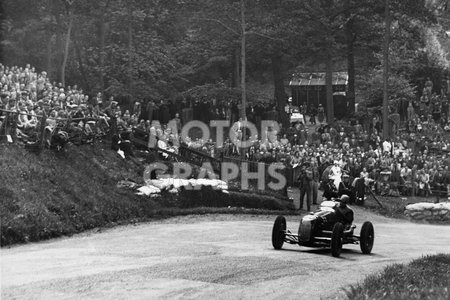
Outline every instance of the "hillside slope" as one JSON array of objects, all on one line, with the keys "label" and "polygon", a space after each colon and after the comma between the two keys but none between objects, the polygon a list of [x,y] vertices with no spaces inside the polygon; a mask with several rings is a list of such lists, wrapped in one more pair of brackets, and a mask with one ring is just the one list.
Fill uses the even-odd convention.
[{"label": "hillside slope", "polygon": [[224,193],[205,187],[200,190],[182,191],[179,195],[167,193],[155,198],[136,196],[135,191],[117,188],[117,182],[127,179],[142,185],[143,181],[144,162],[152,162],[152,155],[143,155],[143,160],[124,160],[115,152],[109,149],[107,143],[100,143],[95,145],[67,146],[66,151],[62,153],[46,150],[38,154],[31,153],[22,146],[0,144],[0,194],[1,246],[24,242],[41,240],[63,235],[67,235],[98,227],[177,215],[213,213],[253,213],[256,208],[260,214],[271,210],[288,210],[293,208],[292,202],[265,195],[235,191]]},{"label": "hillside slope", "polygon": [[145,216],[148,211],[155,208],[156,204],[146,199],[139,197],[128,191],[116,188],[117,181],[128,178],[137,181],[142,181],[139,175],[140,167],[130,161],[123,160],[117,153],[108,149],[107,145],[100,143],[95,145],[73,146],[68,146],[65,152],[59,153],[47,150],[37,154],[31,153],[22,147],[24,146],[0,144],[0,205],[1,229],[1,245],[20,242],[33,241],[77,232],[120,220]]}]

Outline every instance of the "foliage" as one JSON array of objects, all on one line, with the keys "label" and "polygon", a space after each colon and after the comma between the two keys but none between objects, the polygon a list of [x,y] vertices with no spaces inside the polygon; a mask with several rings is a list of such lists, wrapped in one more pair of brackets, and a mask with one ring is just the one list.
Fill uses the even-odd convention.
[{"label": "foliage", "polygon": [[[240,65],[240,38],[246,34],[246,63],[249,80],[263,83],[273,81],[274,95],[278,102],[285,101],[284,83],[296,66],[302,66],[303,71],[323,71],[324,56],[331,48],[335,67],[341,69],[347,64],[360,76],[372,72],[381,62],[379,58],[384,32],[384,1],[334,0],[330,1],[294,0],[279,1],[261,0],[245,0],[245,33],[240,20],[241,8],[239,0],[164,1],[160,0],[72,0],[4,0],[2,4],[1,50],[2,62],[11,65],[33,64],[39,71],[46,70],[53,81],[62,81],[62,69],[70,12],[75,16],[69,43],[68,61],[65,76],[68,85],[76,84],[92,95],[100,90],[126,100],[172,98],[197,86],[221,84],[235,88],[239,87]],[[391,0],[393,22],[391,52],[391,69],[400,83],[404,78],[418,88],[416,92],[420,93],[425,78],[432,78],[437,93],[448,64],[445,55],[450,44],[445,41],[443,32],[447,29],[442,1],[413,1]],[[349,51],[353,51],[356,59],[353,67],[345,60]]]},{"label": "foliage", "polygon": [[[194,100],[204,101],[202,100],[212,101],[212,99],[216,99],[220,103],[225,103],[231,101],[240,101],[241,97],[241,90],[238,88],[230,88],[222,84],[206,84],[208,85],[197,86],[192,88],[188,90],[183,93],[184,97]],[[255,101],[248,92],[247,98],[250,102]]]},{"label": "foliage", "polygon": [[[360,100],[361,105],[368,107],[381,107],[383,99],[383,72],[379,69],[375,69],[363,76],[359,76],[357,80],[357,96]],[[407,79],[400,75],[394,73],[390,75],[388,84],[389,94],[389,105],[393,107],[398,107],[398,101],[402,99],[409,100],[415,100],[415,92],[414,88]]]}]

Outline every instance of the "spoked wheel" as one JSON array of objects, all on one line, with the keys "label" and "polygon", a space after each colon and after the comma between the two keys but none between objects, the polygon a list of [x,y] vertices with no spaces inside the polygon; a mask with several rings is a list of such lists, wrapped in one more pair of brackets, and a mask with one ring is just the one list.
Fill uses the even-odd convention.
[{"label": "spoked wheel", "polygon": [[285,237],[286,225],[286,220],[284,216],[278,216],[275,221],[273,226],[272,237],[272,244],[274,248],[278,250],[282,248],[284,241]]},{"label": "spoked wheel", "polygon": [[374,228],[372,223],[370,222],[364,222],[361,229],[360,236],[360,247],[363,254],[370,254],[372,250],[374,241]]},{"label": "spoked wheel", "polygon": [[333,257],[339,257],[341,253],[342,248],[343,240],[344,227],[342,223],[338,222],[334,225],[332,232],[331,243],[331,253]]}]

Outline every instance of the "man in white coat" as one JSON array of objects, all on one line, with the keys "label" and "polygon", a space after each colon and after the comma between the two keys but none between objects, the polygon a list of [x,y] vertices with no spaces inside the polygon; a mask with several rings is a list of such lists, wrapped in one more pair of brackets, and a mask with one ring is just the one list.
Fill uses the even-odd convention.
[{"label": "man in white coat", "polygon": [[340,165],[339,167],[339,162],[336,160],[335,159],[333,165],[330,170],[329,177],[333,179],[335,186],[338,187],[340,182],[341,182],[342,172]]}]

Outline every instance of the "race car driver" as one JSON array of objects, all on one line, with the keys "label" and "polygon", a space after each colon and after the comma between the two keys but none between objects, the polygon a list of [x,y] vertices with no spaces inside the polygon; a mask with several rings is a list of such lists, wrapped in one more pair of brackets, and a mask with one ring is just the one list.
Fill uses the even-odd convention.
[{"label": "race car driver", "polygon": [[350,207],[346,206],[350,199],[348,195],[344,194],[345,195],[342,195],[338,201],[339,204],[335,207],[336,214],[341,222],[345,225],[351,225],[354,219],[354,215],[353,211]]}]

